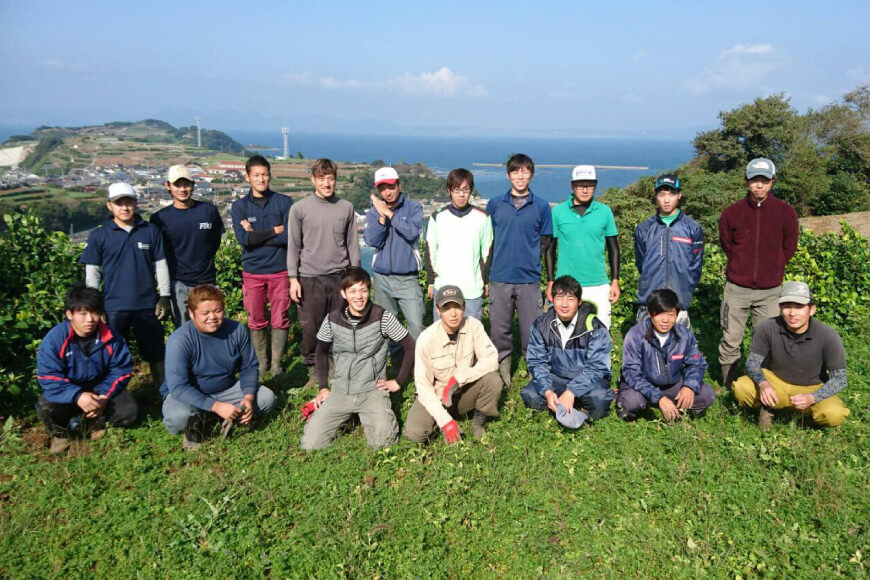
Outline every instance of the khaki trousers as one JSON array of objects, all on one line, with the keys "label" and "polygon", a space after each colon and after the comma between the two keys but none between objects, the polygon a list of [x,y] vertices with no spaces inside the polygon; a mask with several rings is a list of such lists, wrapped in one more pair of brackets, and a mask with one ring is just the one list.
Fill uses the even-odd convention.
[{"label": "khaki trousers", "polygon": [[[832,427],[839,426],[851,412],[838,396],[832,396],[814,404],[802,412],[811,414],[813,420],[819,427]],[[763,369],[764,376],[775,390],[778,402],[773,409],[795,409],[789,400],[792,395],[812,393],[822,386],[821,385],[799,386],[785,382],[767,369]],[[761,404],[758,388],[749,376],[742,376],[734,382],[734,395],[741,406],[758,408]]]},{"label": "khaki trousers", "polygon": [[723,336],[719,346],[719,361],[720,365],[736,364],[741,358],[741,348],[747,320],[751,312],[753,328],[763,320],[777,316],[779,312],[778,302],[780,291],[780,286],[768,289],[753,289],[726,282],[720,312],[720,322]]}]

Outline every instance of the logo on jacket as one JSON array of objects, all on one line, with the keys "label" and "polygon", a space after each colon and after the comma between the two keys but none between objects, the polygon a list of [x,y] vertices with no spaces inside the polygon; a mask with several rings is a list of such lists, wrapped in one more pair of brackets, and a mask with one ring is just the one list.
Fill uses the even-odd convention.
[{"label": "logo on jacket", "polygon": [[693,243],[691,239],[684,237],[676,236],[672,236],[672,241],[684,243],[688,244],[692,244]]},{"label": "logo on jacket", "polygon": [[252,217],[248,217],[247,220],[250,223],[255,223],[257,220],[256,216],[250,216]]},{"label": "logo on jacket", "polygon": [[150,244],[142,242],[138,242],[138,248],[142,250],[146,250],[150,249]]},{"label": "logo on jacket", "polygon": [[212,223],[210,222],[200,222],[199,225],[199,229],[202,230],[211,230],[212,228]]},{"label": "logo on jacket", "polygon": [[682,354],[674,354],[673,356],[672,354],[671,360],[680,360],[684,358],[684,355]]}]

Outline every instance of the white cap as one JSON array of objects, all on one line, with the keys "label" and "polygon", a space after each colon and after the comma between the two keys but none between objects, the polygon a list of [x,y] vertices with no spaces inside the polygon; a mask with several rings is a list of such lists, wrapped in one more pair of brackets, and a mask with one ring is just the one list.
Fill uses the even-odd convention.
[{"label": "white cap", "polygon": [[397,171],[391,167],[382,167],[376,171],[374,176],[375,186],[377,186],[382,183],[395,184],[399,179]]},{"label": "white cap", "polygon": [[573,168],[571,181],[597,181],[597,177],[595,167],[591,165],[579,165]]},{"label": "white cap", "polygon": [[131,197],[138,200],[138,196],[132,185],[124,182],[118,182],[110,185],[108,189],[108,201],[114,201],[121,198],[127,197]]},{"label": "white cap", "polygon": [[169,168],[167,176],[167,181],[173,185],[178,179],[185,179],[193,182],[194,180],[191,171],[184,165],[174,165]]}]

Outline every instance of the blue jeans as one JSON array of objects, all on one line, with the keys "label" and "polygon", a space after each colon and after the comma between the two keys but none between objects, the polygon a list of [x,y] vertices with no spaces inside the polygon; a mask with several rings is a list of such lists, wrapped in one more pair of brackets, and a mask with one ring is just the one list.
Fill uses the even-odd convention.
[{"label": "blue jeans", "polygon": [[[610,404],[615,397],[613,390],[607,386],[601,386],[589,390],[586,394],[575,398],[575,408],[582,408],[588,411],[591,419],[600,419],[609,413]],[[521,398],[527,407],[538,410],[544,410],[548,409],[546,398],[538,394],[537,387],[534,381],[530,381],[521,391]],[[554,385],[552,390],[557,396],[562,394],[567,389],[563,387],[558,387]]]},{"label": "blue jeans", "polygon": [[[473,317],[480,321],[483,321],[482,313],[484,302],[484,297],[479,297],[477,298],[465,298],[465,315],[468,316]],[[433,322],[439,320],[439,316],[436,305],[433,302]],[[437,296],[437,288],[435,292]]]},{"label": "blue jeans", "polygon": [[372,301],[397,316],[401,307],[409,334],[416,340],[423,329],[423,318],[425,310],[422,291],[416,274],[400,275],[388,275],[373,273],[372,285],[373,289]]},{"label": "blue jeans", "polygon": [[[176,399],[170,393],[164,400],[162,409],[164,425],[171,434],[176,435],[185,430],[193,419],[199,414],[205,412]],[[267,413],[276,405],[276,395],[268,388],[261,385],[256,392],[255,401],[255,414]],[[233,386],[223,391],[210,395],[218,401],[237,405],[243,401],[244,395],[238,380]]]}]

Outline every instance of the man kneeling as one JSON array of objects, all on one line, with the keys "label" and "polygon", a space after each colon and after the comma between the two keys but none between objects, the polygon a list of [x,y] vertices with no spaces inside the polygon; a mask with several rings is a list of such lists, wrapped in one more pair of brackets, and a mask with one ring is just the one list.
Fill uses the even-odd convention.
[{"label": "man kneeling", "polygon": [[77,284],[68,292],[65,299],[65,320],[51,329],[40,344],[37,359],[37,379],[43,390],[36,405],[37,414],[52,437],[50,451],[53,455],[62,453],[69,448],[69,430],[83,421],[89,427],[92,440],[104,436],[106,423],[116,426],[129,426],[135,422],[139,410],[134,397],[125,388],[132,375],[133,366],[131,356],[123,337],[114,334],[101,320],[104,310],[103,296],[98,290]]},{"label": "man kneeling", "polygon": [[272,391],[266,387],[258,384],[258,360],[255,355],[247,329],[236,321],[225,318],[225,299],[220,289],[211,285],[200,285],[193,289],[188,295],[188,311],[190,319],[173,332],[168,341],[166,351],[166,380],[160,390],[165,398],[163,405],[163,423],[172,435],[184,432],[183,445],[184,450],[196,450],[201,444],[201,419],[204,412],[214,413],[224,420],[222,431],[225,435],[237,419],[241,424],[249,424],[256,413],[267,413],[275,406],[276,398]]},{"label": "man kneeling", "polygon": [[588,419],[598,419],[607,415],[614,394],[610,386],[610,358],[612,343],[608,329],[594,314],[594,306],[582,302],[582,287],[573,277],[565,275],[556,279],[552,285],[553,308],[536,319],[531,328],[527,360],[532,379],[520,392],[526,406],[539,410],[550,409],[562,425],[574,429],[580,428]]},{"label": "man kneeling", "polygon": [[617,415],[626,420],[631,420],[650,405],[658,406],[665,420],[671,421],[680,418],[680,410],[688,410],[694,415],[700,415],[714,402],[715,394],[711,386],[702,381],[708,365],[698,347],[694,334],[686,325],[675,325],[679,315],[679,299],[676,293],[669,289],[659,289],[650,293],[647,302],[648,317],[629,330],[624,340],[623,359],[617,402],[618,406]]},{"label": "man kneeling", "polygon": [[[398,424],[391,405],[390,393],[398,391],[410,378],[414,360],[414,340],[393,314],[370,301],[371,279],[368,273],[360,267],[350,267],[342,273],[339,284],[340,293],[346,304],[329,313],[319,328],[315,353],[315,368],[320,390],[314,401],[315,411],[304,429],[301,445],[304,450],[323,449],[332,442],[339,427],[354,414],[359,415],[369,447],[378,448],[394,444],[398,437]],[[386,363],[390,338],[401,345],[403,353],[402,365],[395,380],[386,380]],[[331,390],[328,385],[329,349],[331,343],[335,364]]]},{"label": "man kneeling", "polygon": [[755,329],[746,366],[747,376],[740,377],[733,385],[735,397],[742,407],[759,407],[758,423],[762,429],[768,429],[772,421],[771,409],[793,409],[810,414],[816,425],[823,427],[839,426],[850,412],[836,394],[847,385],[845,352],[840,337],[831,327],[813,319],[816,309],[810,289],[806,283],[791,281],[783,285],[779,300],[780,316],[764,320]]},{"label": "man kneeling", "polygon": [[498,401],[502,391],[503,383],[498,372],[498,353],[480,321],[475,318],[465,316],[465,302],[462,292],[457,286],[445,285],[438,289],[435,300],[439,319],[423,331],[418,339],[415,354],[415,383],[418,396],[408,414],[404,434],[411,441],[422,443],[434,433],[436,424],[440,427],[448,444],[459,443],[462,439],[456,419],[473,411],[472,434],[479,439],[484,435],[486,420],[499,415]]}]

